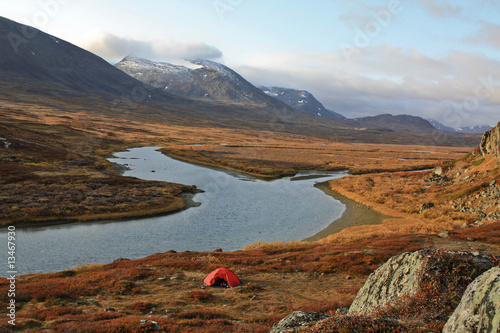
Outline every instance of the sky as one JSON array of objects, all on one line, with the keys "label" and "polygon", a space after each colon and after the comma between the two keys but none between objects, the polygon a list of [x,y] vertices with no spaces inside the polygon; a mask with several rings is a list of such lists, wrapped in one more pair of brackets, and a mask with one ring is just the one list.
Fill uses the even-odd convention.
[{"label": "sky", "polygon": [[204,58],[222,63],[232,68],[256,86],[269,85],[308,90],[329,109],[351,118],[384,114],[408,114],[435,120],[452,127],[495,125],[500,119],[500,0],[374,0],[370,1],[348,0],[143,0],[31,0],[15,1],[0,0],[1,16],[33,26],[97,54],[113,64],[128,55],[183,65],[186,58]]}]

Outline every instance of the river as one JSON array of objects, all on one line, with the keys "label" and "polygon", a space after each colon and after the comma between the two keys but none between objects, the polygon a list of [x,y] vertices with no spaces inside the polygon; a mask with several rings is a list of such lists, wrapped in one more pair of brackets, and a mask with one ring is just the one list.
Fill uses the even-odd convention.
[{"label": "river", "polygon": [[[345,208],[343,204],[313,187],[316,183],[345,176],[345,173],[331,173],[303,172],[296,176],[273,180],[264,180],[238,173],[186,163],[169,157],[157,151],[158,147],[141,147],[114,154],[110,161],[128,167],[124,175],[150,180],[167,181],[196,186],[205,191],[192,198],[201,206],[164,216],[128,220],[63,224],[50,226],[16,228],[16,259],[18,274],[60,271],[82,265],[111,262],[119,258],[134,259],[169,250],[182,251],[211,251],[221,247],[224,251],[241,250],[246,244],[306,239],[325,228],[334,220],[341,216]],[[5,250],[0,252],[0,260],[4,263],[5,269],[0,270],[0,276],[7,276],[7,229],[3,228],[0,245]]]}]

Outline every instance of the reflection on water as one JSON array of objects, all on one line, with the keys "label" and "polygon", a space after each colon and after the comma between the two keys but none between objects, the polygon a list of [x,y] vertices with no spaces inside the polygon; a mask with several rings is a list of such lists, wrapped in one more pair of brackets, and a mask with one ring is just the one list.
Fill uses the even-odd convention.
[{"label": "reflection on water", "polygon": [[[43,227],[17,228],[17,260],[20,274],[62,270],[85,264],[110,262],[118,258],[138,258],[172,249],[179,251],[211,251],[218,248],[228,251],[242,249],[245,245],[259,242],[287,241],[307,238],[326,227],[329,223],[342,215],[344,208],[342,204],[312,186],[316,183],[344,176],[344,173],[326,174],[305,173],[294,177],[268,181],[260,180],[246,175],[193,165],[170,158],[157,151],[155,147],[144,147],[118,153],[110,161],[126,166],[130,169],[124,175],[150,180],[168,181],[196,186],[206,192],[197,194],[194,198],[201,206],[166,216],[120,221],[69,224]],[[1,247],[6,249],[6,236],[0,240]],[[0,260],[7,262],[5,253],[0,253]]]}]

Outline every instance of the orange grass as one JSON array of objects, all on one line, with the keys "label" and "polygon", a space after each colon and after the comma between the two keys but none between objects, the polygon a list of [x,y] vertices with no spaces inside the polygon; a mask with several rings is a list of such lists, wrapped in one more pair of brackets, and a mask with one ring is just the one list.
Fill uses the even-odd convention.
[{"label": "orange grass", "polygon": [[[499,161],[492,157],[484,158],[476,152],[474,156],[470,154],[460,160],[445,163],[441,166],[446,170],[448,183],[442,184],[428,180],[433,176],[433,171],[386,173],[350,176],[334,180],[330,182],[332,189],[347,197],[371,207],[380,212],[391,217],[383,221],[383,225],[371,225],[352,227],[327,237],[326,242],[347,241],[373,237],[385,237],[390,235],[419,233],[426,234],[434,234],[458,229],[471,224],[480,217],[474,212],[462,212],[455,208],[461,202],[472,200],[476,195],[485,191],[491,182],[500,179],[500,174],[497,167]],[[434,206],[424,211],[420,211],[422,206],[431,201]],[[497,239],[493,237],[488,240],[495,243]],[[490,209],[489,213],[496,212]]]}]

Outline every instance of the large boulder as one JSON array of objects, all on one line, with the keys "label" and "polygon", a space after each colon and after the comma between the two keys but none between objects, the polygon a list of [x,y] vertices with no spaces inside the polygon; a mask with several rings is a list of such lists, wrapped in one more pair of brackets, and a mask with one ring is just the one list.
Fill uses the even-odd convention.
[{"label": "large boulder", "polygon": [[483,155],[492,155],[500,159],[500,122],[498,125],[483,135],[482,140],[480,144],[480,150]]},{"label": "large boulder", "polygon": [[310,326],[321,320],[328,318],[329,316],[325,314],[315,312],[307,313],[300,311],[296,311],[291,314],[283,319],[281,321],[274,325],[272,329],[269,333],[279,333],[300,332],[302,329]]},{"label": "large boulder", "polygon": [[428,251],[423,250],[411,253],[405,253],[391,258],[384,264],[371,274],[368,279],[358,293],[349,310],[349,314],[357,313],[360,314],[368,314],[378,307],[382,307],[405,295],[414,295],[418,289],[421,279],[420,273],[428,255]]},{"label": "large boulder", "polygon": [[[410,253],[405,253],[391,258],[384,264],[371,274],[368,279],[358,293],[349,310],[348,315],[355,314],[367,315],[377,310],[393,303],[405,296],[412,296],[416,294],[424,278],[430,274],[439,271],[442,265],[443,255],[438,254],[438,252],[433,250],[426,249]],[[481,271],[485,271],[495,266],[490,256],[470,253],[460,253],[458,254],[449,254],[449,260],[464,262],[466,261],[470,262]]]},{"label": "large boulder", "polygon": [[443,333],[490,332],[500,332],[500,267],[495,267],[480,276],[471,283],[464,294],[459,305],[444,327]]}]

